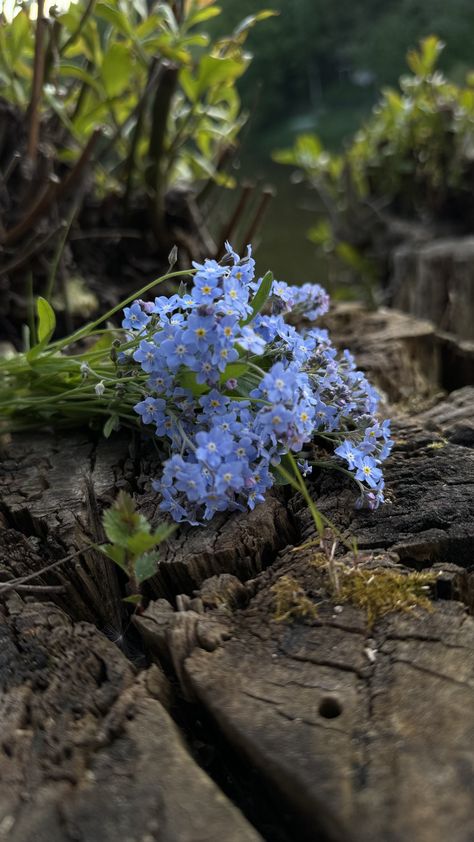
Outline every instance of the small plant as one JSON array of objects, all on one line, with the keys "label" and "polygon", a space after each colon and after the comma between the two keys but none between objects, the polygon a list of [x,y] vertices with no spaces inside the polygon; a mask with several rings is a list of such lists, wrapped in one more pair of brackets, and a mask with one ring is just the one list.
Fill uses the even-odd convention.
[{"label": "small plant", "polygon": [[[318,284],[297,288],[274,280],[270,271],[256,280],[251,248],[242,260],[227,243],[226,258],[220,263],[210,259],[186,272],[172,272],[143,288],[138,294],[66,339],[51,342],[55,315],[45,299],[38,299],[37,340],[28,351],[0,362],[1,393],[0,414],[4,429],[89,423],[99,425],[107,436],[122,423],[152,434],[161,455],[162,471],[153,484],[160,497],[160,508],[178,522],[200,524],[212,518],[216,512],[253,510],[274,483],[290,484],[306,498],[319,532],[327,521],[316,508],[303,478],[315,469],[333,468],[351,476],[360,490],[359,504],[375,508],[383,501],[384,480],[380,466],[391,450],[390,423],[376,419],[379,396],[356,366],[348,350],[338,355],[326,331],[310,325],[329,306],[328,296]],[[159,282],[183,276],[189,280],[176,294],[147,302],[140,297]],[[122,328],[101,327],[124,305]],[[298,317],[304,327],[299,331],[286,320]]]},{"label": "small plant", "polygon": [[345,151],[338,155],[329,152],[315,135],[301,135],[291,149],[277,151],[274,155],[277,162],[299,168],[320,196],[326,212],[309,233],[310,239],[327,255],[332,256],[351,270],[351,276],[365,281],[370,289],[376,281],[384,280],[384,251],[387,234],[384,213],[388,212],[411,218],[449,218],[468,226],[473,217],[472,184],[474,173],[474,74],[470,73],[463,87],[447,80],[437,68],[437,62],[444,46],[434,35],[422,40],[418,49],[408,52],[407,61],[411,74],[400,78],[400,91],[386,89],[367,122],[358,131]]},{"label": "small plant", "polygon": [[121,491],[113,505],[105,511],[103,518],[104,531],[110,543],[104,544],[99,547],[104,554],[118,565],[127,575],[132,594],[125,599],[138,605],[141,601],[140,588],[143,582],[150,578],[156,573],[159,554],[157,547],[173,533],[175,527],[163,524],[153,531],[149,522],[143,515],[137,512],[135,503],[130,495]]}]

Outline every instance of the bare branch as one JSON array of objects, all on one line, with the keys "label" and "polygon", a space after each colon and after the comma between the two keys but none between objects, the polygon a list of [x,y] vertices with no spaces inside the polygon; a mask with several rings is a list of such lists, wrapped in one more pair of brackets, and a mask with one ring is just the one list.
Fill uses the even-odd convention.
[{"label": "bare branch", "polygon": [[29,113],[29,129],[27,147],[27,153],[28,157],[33,164],[36,160],[39,137],[40,117],[40,108],[44,78],[45,60],[45,35],[47,22],[44,16],[44,0],[38,0],[33,73],[32,92],[28,113]]}]

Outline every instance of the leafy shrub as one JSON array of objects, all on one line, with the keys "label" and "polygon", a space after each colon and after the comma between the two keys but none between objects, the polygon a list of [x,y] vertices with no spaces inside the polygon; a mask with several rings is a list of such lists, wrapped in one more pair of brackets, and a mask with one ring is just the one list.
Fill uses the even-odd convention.
[{"label": "leafy shrub", "polygon": [[400,78],[400,90],[386,89],[368,121],[360,129],[344,152],[335,155],[325,149],[314,135],[303,135],[297,139],[293,148],[276,152],[274,156],[278,162],[298,167],[319,193],[326,211],[324,217],[310,232],[311,239],[328,253],[335,253],[358,274],[372,279],[377,276],[379,269],[373,259],[376,248],[374,241],[382,229],[380,212],[387,211],[411,218],[461,218],[465,224],[474,211],[474,74],[469,74],[464,87],[449,82],[437,68],[437,60],[444,46],[434,35],[422,40],[418,49],[408,52],[407,61],[411,74]]},{"label": "leafy shrub", "polygon": [[[263,11],[244,20],[231,34],[211,42],[201,27],[220,12],[220,7],[195,0],[149,4],[142,0],[115,0],[72,3],[66,12],[43,16],[44,1],[39,0],[37,21],[32,20],[27,7],[18,2],[11,20],[0,19],[0,96],[26,113],[27,130],[26,153],[33,181],[39,178],[44,182],[62,176],[65,164],[72,167],[92,161],[96,187],[102,191],[119,190],[128,202],[135,189],[146,191],[150,199],[151,222],[157,236],[163,233],[164,196],[169,186],[208,178],[230,186],[231,180],[220,171],[223,153],[232,145],[244,121],[235,82],[247,69],[250,58],[244,47],[250,27],[271,13]],[[45,180],[44,166],[34,165],[46,155],[49,164]],[[40,141],[47,141],[50,149],[45,153]]]}]

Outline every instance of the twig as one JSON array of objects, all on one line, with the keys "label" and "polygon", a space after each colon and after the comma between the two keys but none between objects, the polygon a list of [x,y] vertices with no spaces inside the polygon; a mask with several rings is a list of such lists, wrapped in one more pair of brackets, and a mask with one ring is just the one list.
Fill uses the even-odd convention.
[{"label": "twig", "polygon": [[89,0],[89,1],[79,22],[76,28],[69,37],[59,49],[59,55],[63,55],[67,48],[72,45],[81,33],[84,26],[87,21],[93,12],[96,0]]},{"label": "twig", "polygon": [[22,577],[10,581],[4,584],[0,585],[0,594],[13,590],[38,577],[54,569],[80,555],[83,553],[93,549],[99,549],[99,544],[92,544],[78,550],[62,559],[56,561],[37,571]]},{"label": "twig", "polygon": [[216,253],[218,257],[224,252],[225,242],[230,241],[241,218],[250,198],[255,186],[252,182],[245,182],[242,186],[241,194],[235,210],[224,229],[222,231],[218,244]]},{"label": "twig", "polygon": [[136,120],[132,135],[129,152],[125,162],[126,180],[126,185],[124,197],[125,211],[129,207],[132,190],[136,155],[138,144],[142,130],[143,124],[148,98],[159,77],[159,59],[154,58],[150,66],[147,80],[143,94],[135,109],[136,115]]},{"label": "twig", "polygon": [[37,340],[34,307],[34,299],[33,276],[32,272],[29,270],[27,277],[27,301],[28,323],[32,345],[36,345]]},{"label": "twig", "polygon": [[2,245],[9,245],[15,243],[25,232],[31,228],[38,218],[44,215],[54,201],[59,201],[80,178],[91,157],[96,144],[101,134],[101,129],[95,129],[88,141],[75,165],[61,183],[57,177],[52,175],[48,184],[35,204],[26,211],[24,217],[12,228],[5,232]]},{"label": "twig", "polygon": [[[237,148],[237,144],[229,144],[224,147],[219,156],[215,168],[217,173],[223,172],[230,163],[231,163],[235,156]],[[207,201],[211,193],[216,187],[216,181],[215,177],[209,177],[208,179],[196,196],[196,203],[200,206]]]},{"label": "twig", "polygon": [[44,188],[37,201],[27,209],[22,219],[14,226],[5,232],[3,244],[7,246],[14,243],[28,230],[32,227],[35,222],[49,207],[55,198],[58,180],[56,176],[51,176],[49,182]]},{"label": "twig", "polygon": [[241,252],[242,254],[247,244],[252,243],[254,238],[261,226],[270,201],[275,195],[273,188],[268,187],[263,190],[260,201],[253,219],[248,228],[242,241],[241,248]]},{"label": "twig", "polygon": [[98,141],[102,134],[101,128],[96,128],[93,132],[88,141],[74,167],[69,172],[63,181],[58,185],[56,199],[59,201],[70,189],[74,185],[78,182],[89,162],[91,158]]},{"label": "twig", "polygon": [[2,177],[3,183],[6,184],[12,175],[17,166],[21,159],[21,154],[19,151],[15,151],[12,155],[10,160],[6,167]]},{"label": "twig", "polygon": [[48,233],[44,238],[33,243],[32,247],[28,250],[22,250],[22,254],[18,256],[5,265],[0,267],[0,272],[3,274],[16,271],[28,262],[30,258],[43,249],[46,244],[52,239],[54,238],[64,225],[63,221],[60,225]]},{"label": "twig", "polygon": [[62,593],[66,592],[66,587],[62,585],[55,586],[41,585],[17,585],[15,588],[16,591],[37,594]]},{"label": "twig", "polygon": [[108,239],[112,240],[131,239],[143,239],[143,233],[137,229],[117,228],[118,229],[111,228],[109,229],[89,229],[73,233],[70,238],[70,241],[76,241],[86,239]]},{"label": "twig", "polygon": [[64,230],[53,258],[45,291],[45,298],[50,302],[56,281],[57,273],[66,244],[69,235],[74,221],[79,211],[83,196],[83,190],[79,190],[75,198],[68,218],[64,227]]},{"label": "twig", "polygon": [[152,109],[152,122],[148,152],[150,162],[147,173],[147,183],[151,193],[152,203],[152,223],[155,236],[159,241],[163,235],[164,213],[164,199],[165,187],[163,183],[162,164],[164,145],[170,109],[178,78],[178,67],[168,64],[162,64],[156,88]]},{"label": "twig", "polygon": [[44,0],[38,0],[33,73],[32,92],[29,108],[29,129],[27,147],[27,155],[31,162],[36,161],[39,136],[40,112],[40,107],[45,65],[44,35],[47,22],[44,16]]}]

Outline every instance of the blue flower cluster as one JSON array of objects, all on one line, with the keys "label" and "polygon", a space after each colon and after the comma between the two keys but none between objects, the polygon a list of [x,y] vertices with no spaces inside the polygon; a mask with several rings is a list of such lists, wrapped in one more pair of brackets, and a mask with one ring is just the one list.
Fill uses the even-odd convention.
[{"label": "blue flower cluster", "polygon": [[255,266],[250,247],[242,260],[227,243],[226,261],[195,263],[192,285],[188,293],[156,298],[154,302],[137,301],[124,311],[123,327],[137,340],[133,359],[148,376],[148,394],[134,407],[145,425],[153,425],[157,436],[166,441],[169,455],[154,486],[161,496],[160,508],[176,520],[198,524],[213,517],[217,511],[253,509],[272,485],[281,460],[291,451],[303,460],[305,473],[311,470],[307,452],[316,434],[328,443],[329,459],[352,474],[362,490],[361,501],[374,509],[383,499],[383,477],[379,465],[391,450],[389,423],[375,420],[378,397],[347,351],[338,356],[326,331],[313,327],[300,332],[284,318],[289,315],[311,322],[328,309],[328,296],[318,284],[295,287],[273,280],[266,297],[259,294],[266,279],[255,280]]}]

